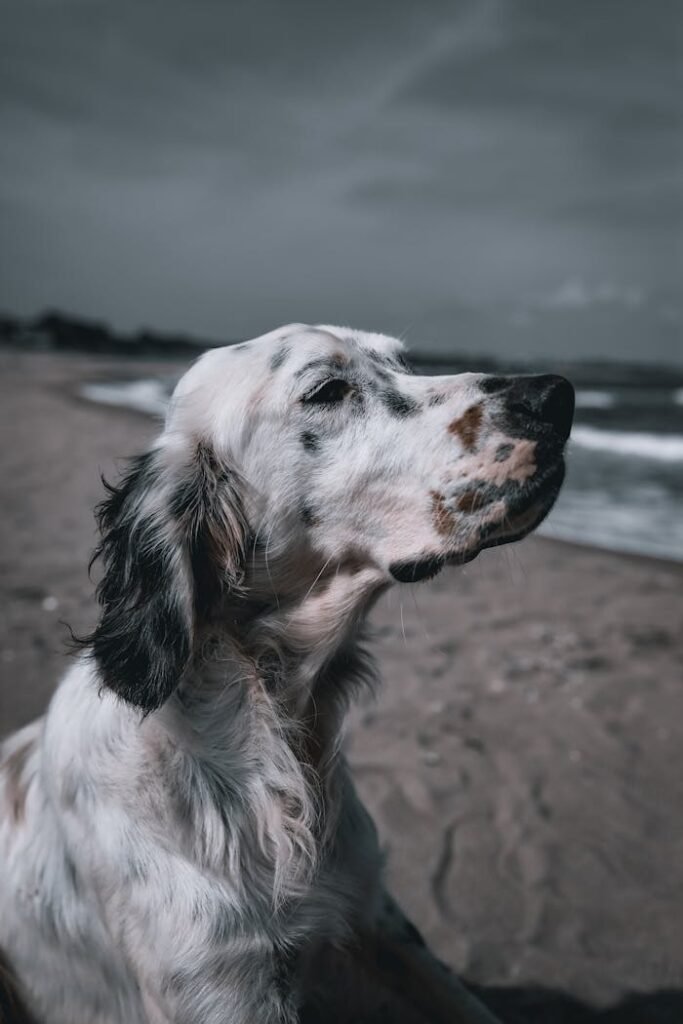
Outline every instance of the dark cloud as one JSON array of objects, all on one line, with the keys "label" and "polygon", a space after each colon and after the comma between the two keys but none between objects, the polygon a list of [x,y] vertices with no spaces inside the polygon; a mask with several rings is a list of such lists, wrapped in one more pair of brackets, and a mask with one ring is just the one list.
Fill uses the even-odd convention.
[{"label": "dark cloud", "polygon": [[[121,328],[149,324],[219,337],[252,334],[286,320],[338,320],[401,332],[428,345],[539,348],[534,335],[507,331],[510,312],[571,280],[637,286],[647,296],[674,290],[681,274],[677,236],[681,205],[680,5],[674,0],[574,0],[570,3],[490,0],[411,4],[349,0],[343,4],[156,0],[110,3],[105,0],[14,0],[4,5],[0,63],[0,210],[3,214],[0,306],[26,313],[48,304],[107,318]],[[657,351],[644,354],[669,355],[669,335]]]},{"label": "dark cloud", "polygon": [[448,52],[406,85],[398,98],[403,101],[412,99],[447,108],[459,107],[553,113],[557,117],[601,121],[610,117],[629,120],[632,112],[643,128],[668,116],[680,117],[680,91],[683,81],[680,53],[683,10],[677,0],[655,0],[646,6],[636,0],[574,0],[570,3],[549,3],[545,0],[518,0],[509,4],[496,5],[486,45],[475,47],[454,61]]}]

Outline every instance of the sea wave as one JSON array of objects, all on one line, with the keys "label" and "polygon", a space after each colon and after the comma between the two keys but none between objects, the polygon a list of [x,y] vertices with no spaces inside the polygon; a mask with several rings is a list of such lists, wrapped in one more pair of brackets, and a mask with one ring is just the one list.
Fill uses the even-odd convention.
[{"label": "sea wave", "polygon": [[606,430],[584,425],[577,425],[572,429],[571,438],[574,445],[588,449],[607,452],[614,455],[628,456],[664,462],[676,462],[683,461],[683,436],[640,432],[633,432]]},{"label": "sea wave", "polygon": [[168,388],[161,379],[150,378],[127,382],[85,384],[79,390],[80,396],[90,401],[106,405],[131,409],[159,417],[165,415],[169,400]]},{"label": "sea wave", "polygon": [[576,391],[576,408],[598,409],[611,408],[616,404],[615,396],[608,391],[594,390],[585,389]]},{"label": "sea wave", "polygon": [[679,503],[667,492],[659,488],[632,487],[627,495],[610,493],[606,490],[583,492],[564,488],[552,513],[539,529],[540,533],[551,538],[591,545],[605,549],[641,554],[683,562],[683,524],[681,520]]},{"label": "sea wave", "polygon": [[673,399],[675,404],[683,406],[683,388],[679,388],[674,391],[673,395]]}]

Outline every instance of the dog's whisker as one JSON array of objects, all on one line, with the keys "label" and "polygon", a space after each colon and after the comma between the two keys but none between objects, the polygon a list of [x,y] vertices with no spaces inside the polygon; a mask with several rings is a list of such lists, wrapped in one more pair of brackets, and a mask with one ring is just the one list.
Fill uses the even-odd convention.
[{"label": "dog's whisker", "polygon": [[264,559],[266,571],[271,587],[272,592],[275,598],[278,610],[280,606],[279,595],[271,573],[269,561],[269,548],[276,523],[273,523],[267,536],[264,552]]},{"label": "dog's whisker", "polygon": [[419,605],[418,596],[414,590],[411,590],[411,598],[413,602],[417,618],[422,630],[423,636],[431,641],[432,639],[427,623],[424,618],[423,612]]},{"label": "dog's whisker", "polygon": [[404,616],[403,603],[401,599],[399,607],[400,607],[400,614],[401,630],[405,648],[409,647],[408,646],[407,638],[406,633],[404,621]]},{"label": "dog's whisker", "polygon": [[[325,571],[333,559],[331,555],[323,564],[310,586],[304,595],[303,601],[306,601],[323,575]],[[335,575],[338,574],[339,568],[339,564],[337,566]]]}]

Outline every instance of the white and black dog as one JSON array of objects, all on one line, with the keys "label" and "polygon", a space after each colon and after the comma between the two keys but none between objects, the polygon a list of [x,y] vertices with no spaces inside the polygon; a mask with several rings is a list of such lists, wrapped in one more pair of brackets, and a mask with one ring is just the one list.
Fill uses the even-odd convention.
[{"label": "white and black dog", "polygon": [[444,565],[465,563],[484,548],[522,538],[548,514],[564,478],[563,451],[573,416],[573,387],[561,377],[414,376],[404,362],[401,343],[386,336],[324,326],[289,325],[253,341],[207,352],[182,378],[173,395],[164,430],[152,450],[137,458],[100,506],[101,618],[42,718],[9,738],[3,746],[0,779],[0,947],[26,1002],[25,1018],[51,1024],[291,1024],[299,1019],[319,949],[389,949],[402,958],[401,983],[431,1021],[488,1020],[451,981],[427,976],[420,941],[383,891],[376,830],[354,791],[339,743],[343,719],[353,693],[373,676],[372,664],[359,644],[364,618],[376,598],[392,584],[430,578]]}]

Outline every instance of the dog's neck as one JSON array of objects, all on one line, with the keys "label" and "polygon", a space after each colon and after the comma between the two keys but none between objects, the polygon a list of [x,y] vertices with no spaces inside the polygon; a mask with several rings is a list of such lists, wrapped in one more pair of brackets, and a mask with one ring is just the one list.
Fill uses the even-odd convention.
[{"label": "dog's neck", "polygon": [[213,624],[196,638],[194,663],[185,681],[158,714],[178,762],[177,777],[194,780],[203,797],[187,800],[188,806],[221,816],[220,793],[240,794],[227,799],[224,843],[213,848],[203,839],[209,834],[203,819],[190,822],[191,856],[218,870],[225,857],[224,844],[261,849],[262,863],[270,863],[276,899],[296,894],[324,847],[334,839],[341,792],[346,784],[340,749],[343,720],[354,691],[374,678],[373,665],[358,642],[372,581],[360,572],[331,578],[323,589],[310,592],[301,602],[260,615]]},{"label": "dog's neck", "polygon": [[221,618],[213,620],[199,641],[194,678],[225,678],[227,665],[233,666],[226,673],[251,682],[248,693],[256,687],[277,703],[279,713],[286,718],[297,733],[310,736],[320,749],[320,761],[325,760],[319,732],[331,729],[334,709],[335,731],[338,735],[345,711],[360,682],[374,675],[365,654],[361,655],[358,643],[368,611],[384,585],[374,569],[355,565],[353,571],[339,571],[317,580],[300,597],[279,596],[268,605],[259,597],[238,602],[223,609]]},{"label": "dog's neck", "polygon": [[319,579],[300,597],[292,601],[284,601],[253,622],[251,628],[245,631],[244,640],[246,648],[254,650],[257,658],[269,650],[282,653],[294,677],[292,681],[303,697],[306,692],[310,693],[321,672],[350,641],[362,625],[371,606],[384,584],[378,577],[375,569],[358,565],[351,571],[339,571]]}]

